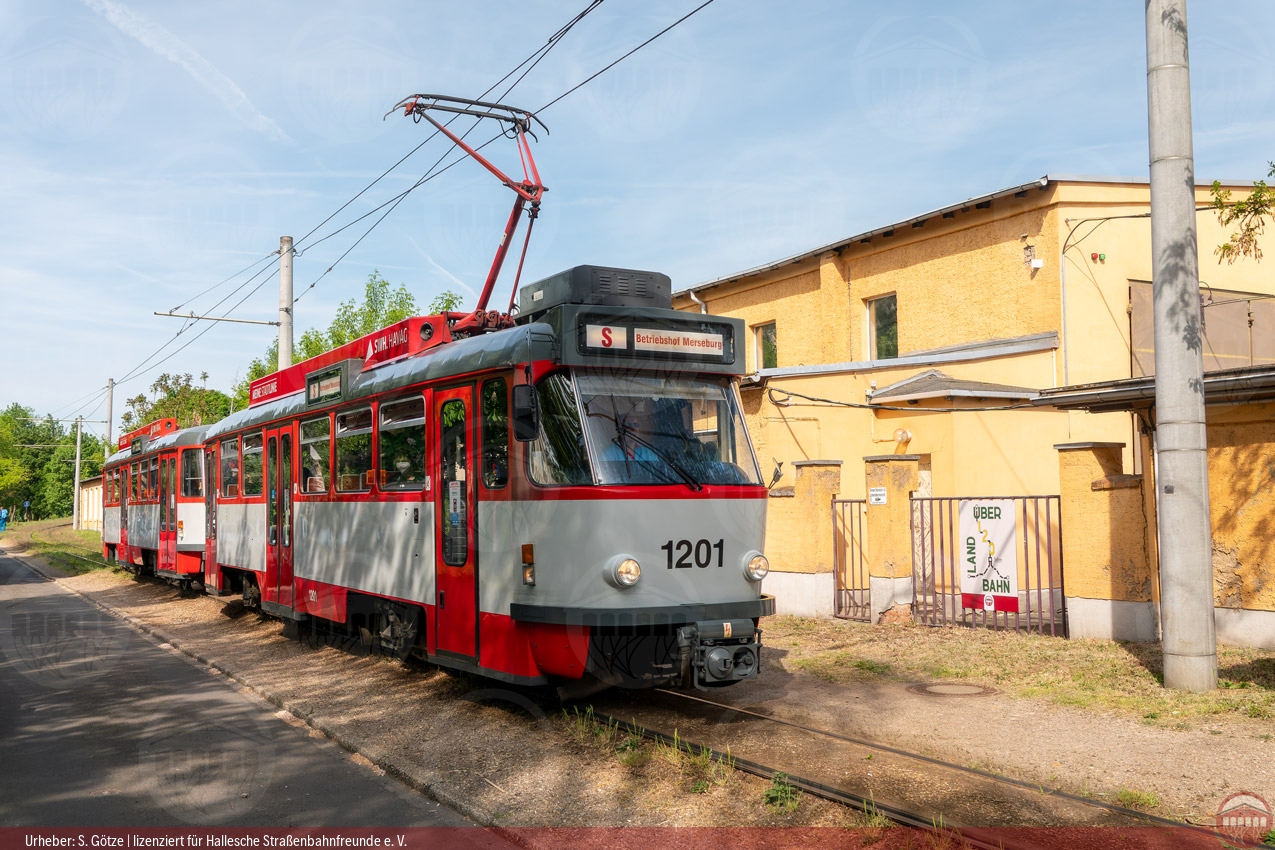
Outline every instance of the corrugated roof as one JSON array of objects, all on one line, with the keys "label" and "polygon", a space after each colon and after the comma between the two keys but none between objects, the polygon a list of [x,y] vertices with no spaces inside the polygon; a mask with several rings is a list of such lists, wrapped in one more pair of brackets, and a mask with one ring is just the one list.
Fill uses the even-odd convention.
[{"label": "corrugated roof", "polygon": [[[1065,410],[1086,410],[1092,412],[1104,412],[1144,410],[1155,405],[1155,377],[1149,376],[1070,386],[1042,390],[1032,403],[1039,406],[1051,406]],[[1205,373],[1203,382],[1206,404],[1229,404],[1259,402],[1275,400],[1275,366],[1264,365]]]}]

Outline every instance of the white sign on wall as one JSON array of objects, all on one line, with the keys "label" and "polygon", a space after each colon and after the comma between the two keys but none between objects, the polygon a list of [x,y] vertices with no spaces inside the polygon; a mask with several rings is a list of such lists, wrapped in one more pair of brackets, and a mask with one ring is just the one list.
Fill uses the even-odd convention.
[{"label": "white sign on wall", "polygon": [[959,547],[958,559],[961,569],[962,607],[988,611],[1019,612],[1016,511],[1014,501],[1009,499],[961,500],[959,512]]},{"label": "white sign on wall", "polygon": [[883,505],[887,504],[887,489],[884,487],[870,487],[868,493],[868,503],[872,505]]}]

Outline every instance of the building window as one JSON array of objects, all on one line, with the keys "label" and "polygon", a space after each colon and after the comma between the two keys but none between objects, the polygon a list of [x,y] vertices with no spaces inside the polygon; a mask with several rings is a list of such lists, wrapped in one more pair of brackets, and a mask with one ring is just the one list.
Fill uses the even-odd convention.
[{"label": "building window", "polygon": [[893,294],[867,301],[870,345],[869,359],[874,360],[894,358],[898,356],[897,323],[897,304],[896,295]]},{"label": "building window", "polygon": [[773,322],[755,327],[756,341],[756,358],[757,368],[762,369],[778,368],[777,347],[777,335],[776,324]]}]

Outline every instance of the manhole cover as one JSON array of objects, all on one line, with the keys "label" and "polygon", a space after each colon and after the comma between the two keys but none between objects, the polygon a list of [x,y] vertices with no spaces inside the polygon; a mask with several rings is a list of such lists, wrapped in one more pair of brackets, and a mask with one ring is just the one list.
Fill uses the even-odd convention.
[{"label": "manhole cover", "polygon": [[984,696],[996,693],[995,689],[971,684],[950,683],[915,684],[907,689],[911,692],[931,696]]}]

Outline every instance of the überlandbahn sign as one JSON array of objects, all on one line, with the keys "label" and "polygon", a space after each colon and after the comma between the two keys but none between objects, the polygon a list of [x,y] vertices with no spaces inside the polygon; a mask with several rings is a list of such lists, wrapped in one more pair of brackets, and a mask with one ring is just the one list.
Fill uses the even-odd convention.
[{"label": "\u00fcberlandbahn sign", "polygon": [[1000,612],[1018,612],[1017,528],[1015,502],[1011,499],[961,500],[959,511],[961,582],[962,607]]}]

